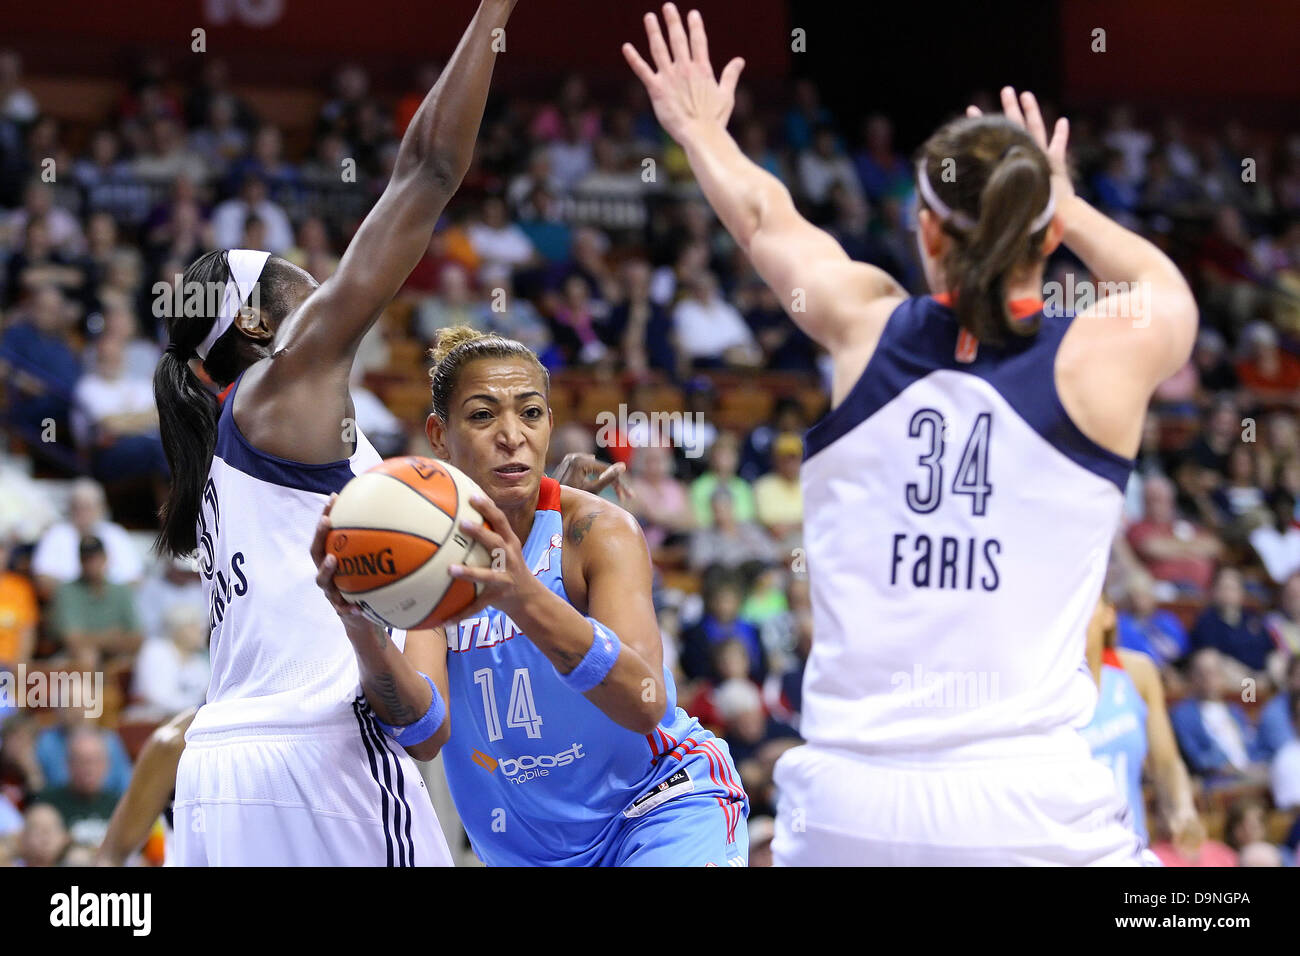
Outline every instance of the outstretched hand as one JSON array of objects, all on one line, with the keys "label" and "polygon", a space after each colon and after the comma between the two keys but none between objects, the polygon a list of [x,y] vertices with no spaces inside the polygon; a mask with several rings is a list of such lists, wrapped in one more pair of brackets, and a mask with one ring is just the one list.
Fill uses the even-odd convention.
[{"label": "outstretched hand", "polygon": [[626,60],[648,91],[655,114],[663,128],[680,143],[697,124],[705,123],[726,126],[733,108],[737,83],[744,66],[744,59],[734,58],[723,70],[721,76],[716,78],[711,64],[702,16],[694,9],[688,15],[689,35],[675,4],[667,2],[662,9],[668,37],[666,42],[657,14],[647,13],[644,19],[650,52],[655,68],[650,66],[631,43],[624,43],[622,50]]},{"label": "outstretched hand", "polygon": [[[1047,156],[1051,172],[1052,187],[1059,208],[1066,200],[1075,194],[1068,170],[1067,151],[1069,132],[1069,121],[1064,117],[1058,118],[1049,141],[1044,121],[1034,93],[1022,91],[1018,98],[1014,89],[1008,86],[1001,89],[1000,94],[1005,117],[1028,132],[1034,141]],[[978,107],[971,105],[966,110],[967,117],[977,117],[983,114]]]},{"label": "outstretched hand", "polygon": [[635,496],[626,478],[626,465],[620,462],[610,465],[588,453],[574,452],[566,455],[557,468],[554,477],[559,484],[575,488],[598,495],[612,483],[620,503],[627,502]]}]

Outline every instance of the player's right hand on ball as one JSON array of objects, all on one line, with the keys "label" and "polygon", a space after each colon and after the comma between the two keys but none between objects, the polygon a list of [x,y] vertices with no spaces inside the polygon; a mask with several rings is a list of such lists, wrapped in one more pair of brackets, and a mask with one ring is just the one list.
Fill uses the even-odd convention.
[{"label": "player's right hand on ball", "polygon": [[333,578],[338,569],[338,562],[335,556],[327,553],[326,543],[331,527],[329,514],[338,496],[336,492],[331,495],[318,523],[311,546],[311,556],[317,568],[316,582],[342,620],[350,635],[371,634],[379,625],[372,621],[359,606],[347,601],[334,583]]}]

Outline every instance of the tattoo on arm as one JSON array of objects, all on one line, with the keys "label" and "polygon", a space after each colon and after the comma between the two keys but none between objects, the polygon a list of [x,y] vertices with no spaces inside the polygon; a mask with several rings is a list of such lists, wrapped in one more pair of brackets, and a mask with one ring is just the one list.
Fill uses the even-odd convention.
[{"label": "tattoo on arm", "polygon": [[398,690],[394,676],[388,672],[374,675],[366,691],[373,704],[377,704],[386,723],[398,726],[405,726],[416,722],[421,715],[409,704],[403,700]]},{"label": "tattoo on arm", "polygon": [[570,527],[569,536],[572,543],[576,545],[581,543],[586,535],[595,519],[598,517],[599,512],[592,512],[588,514],[574,519]]}]

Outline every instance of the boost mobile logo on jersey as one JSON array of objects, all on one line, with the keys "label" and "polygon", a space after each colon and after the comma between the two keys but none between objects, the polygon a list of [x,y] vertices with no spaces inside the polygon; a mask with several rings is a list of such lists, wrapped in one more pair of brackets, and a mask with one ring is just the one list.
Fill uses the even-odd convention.
[{"label": "boost mobile logo on jersey", "polygon": [[517,784],[540,777],[548,776],[550,770],[568,765],[586,756],[581,743],[576,742],[570,747],[554,755],[522,755],[512,758],[502,758],[498,761],[478,750],[474,751],[471,759],[491,774],[498,766],[506,778]]}]

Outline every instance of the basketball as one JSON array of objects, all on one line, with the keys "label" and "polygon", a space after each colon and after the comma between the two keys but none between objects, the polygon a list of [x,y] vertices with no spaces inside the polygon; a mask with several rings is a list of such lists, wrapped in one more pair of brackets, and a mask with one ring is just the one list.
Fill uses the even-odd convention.
[{"label": "basketball", "polygon": [[475,583],[451,578],[447,569],[453,564],[488,566],[490,554],[458,528],[462,519],[482,524],[482,516],[469,503],[470,496],[481,492],[478,485],[455,467],[434,459],[408,456],[387,460],[351,480],[338,495],[330,515],[332,527],[326,541],[327,553],[336,556],[339,566],[334,581],[344,597],[387,626],[415,630],[445,620],[472,603],[478,594]]}]

